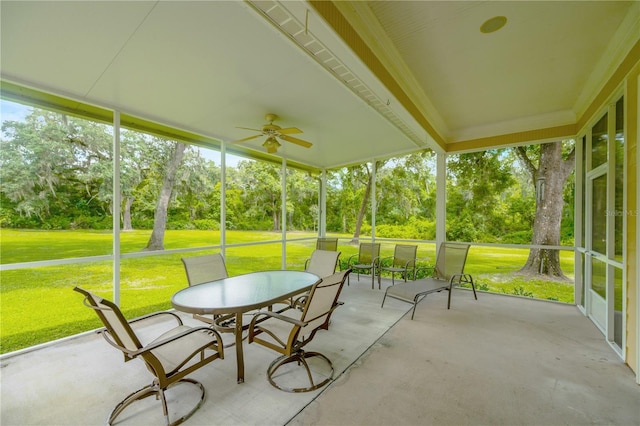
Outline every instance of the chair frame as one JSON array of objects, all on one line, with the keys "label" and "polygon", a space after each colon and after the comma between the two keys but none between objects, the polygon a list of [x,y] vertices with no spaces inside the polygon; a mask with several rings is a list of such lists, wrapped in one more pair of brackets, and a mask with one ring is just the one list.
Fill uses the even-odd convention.
[{"label": "chair frame", "polygon": [[[394,255],[382,258],[380,261],[380,272],[378,276],[378,281],[380,285],[382,271],[389,271],[392,275],[392,285],[395,285],[395,273],[402,273],[406,283],[408,274],[410,267],[413,272],[413,280],[415,281],[416,277],[417,245],[396,244],[394,251]],[[391,266],[383,266],[385,260],[392,259]],[[412,256],[402,256],[403,251],[412,251]]]},{"label": "chair frame", "polygon": [[[221,336],[214,330],[208,327],[192,327],[184,326],[179,316],[174,313],[165,311],[150,314],[130,320],[126,319],[117,305],[79,287],[73,289],[85,296],[83,304],[95,311],[105,327],[97,331],[109,344],[123,353],[125,362],[139,358],[146,364],[147,368],[154,376],[152,383],[130,394],[117,404],[109,415],[107,423],[112,424],[119,415],[132,403],[152,395],[161,401],[163,412],[167,425],[177,425],[189,418],[204,402],[206,391],[202,384],[185,376],[217,359],[224,359],[224,353]],[[197,404],[187,414],[173,422],[170,422],[165,392],[170,387],[181,383],[187,383],[197,386],[200,391],[200,398]],[[188,337],[192,334],[203,332],[211,336],[211,340],[198,346],[170,371],[166,371],[163,363],[154,352],[169,344]],[[156,318],[166,314],[176,320],[178,325],[167,333],[168,337],[154,341],[143,347],[131,325],[142,322],[151,318]],[[122,335],[115,330],[113,320],[121,329]],[[205,349],[211,349],[215,352],[205,357]],[[111,311],[113,315],[107,316],[106,311]],[[198,354],[199,360],[192,362]]]},{"label": "chair frame", "polygon": [[[281,313],[269,311],[264,311],[256,314],[251,322],[249,330],[249,343],[257,343],[282,354],[271,363],[267,370],[267,377],[270,384],[278,389],[288,392],[306,392],[315,390],[329,383],[333,378],[334,369],[331,360],[319,352],[308,352],[303,349],[314,337],[319,329],[326,329],[334,310],[342,304],[338,300],[342,289],[351,269],[337,273],[320,281],[313,286],[305,300],[301,315],[297,309],[293,307],[289,310]],[[306,371],[311,386],[299,388],[290,388],[279,385],[273,378],[276,371],[282,366],[293,362],[302,365]],[[310,369],[306,360],[313,357],[318,357],[327,363],[331,371],[327,378],[319,382],[315,383]],[[308,318],[314,303],[314,295],[320,291],[332,291],[336,291],[333,299],[327,308],[315,313],[314,317]],[[279,320],[291,325],[287,338],[283,340],[268,328],[269,321]],[[269,340],[259,337],[263,333],[267,335]],[[295,316],[286,315],[287,312],[294,312]],[[310,327],[310,331],[305,328]]]},{"label": "chair frame", "polygon": [[[376,272],[379,273],[380,261],[380,253],[381,243],[360,243],[358,253],[350,256],[347,262],[348,268],[357,273],[358,282],[360,275],[360,271],[371,270],[371,285],[373,290],[374,288]],[[347,282],[350,286],[350,279],[348,278]],[[381,287],[380,280],[379,283],[379,290]]]},{"label": "chair frame", "polygon": [[[410,282],[405,282],[390,286],[386,289],[381,306],[382,308],[387,297],[389,297],[409,303],[413,304],[411,319],[413,320],[417,305],[428,294],[445,290],[449,291],[447,309],[450,309],[451,303],[451,295],[454,286],[466,283],[471,285],[475,300],[477,300],[477,295],[473,277],[469,274],[464,274],[464,268],[470,246],[468,244],[454,243],[442,243],[438,252],[436,263],[434,268],[433,277]],[[457,265],[452,272],[451,267],[447,268],[446,259],[446,252],[450,250],[463,250],[461,265]]]}]

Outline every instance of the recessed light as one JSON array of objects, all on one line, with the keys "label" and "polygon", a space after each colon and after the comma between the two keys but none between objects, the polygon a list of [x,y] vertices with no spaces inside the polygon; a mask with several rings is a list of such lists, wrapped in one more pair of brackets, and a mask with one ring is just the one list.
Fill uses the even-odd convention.
[{"label": "recessed light", "polygon": [[498,16],[491,18],[486,21],[481,25],[480,30],[481,32],[486,34],[494,32],[500,30],[506,23],[508,19],[504,16]]}]

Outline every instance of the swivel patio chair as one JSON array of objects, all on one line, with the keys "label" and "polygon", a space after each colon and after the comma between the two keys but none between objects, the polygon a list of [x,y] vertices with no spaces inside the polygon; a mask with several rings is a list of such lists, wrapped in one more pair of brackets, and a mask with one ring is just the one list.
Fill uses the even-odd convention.
[{"label": "swivel patio chair", "polygon": [[335,273],[339,257],[341,253],[336,251],[330,251],[317,249],[312,252],[311,257],[305,261],[305,271],[317,275],[321,278],[329,276]]},{"label": "swivel patio chair", "polygon": [[[189,284],[191,286],[222,279],[228,277],[225,261],[220,253],[210,254],[211,255],[194,256],[181,259],[183,263]],[[231,314],[219,315],[215,315],[212,317],[196,314],[192,314],[194,318],[212,325],[217,331],[225,333],[235,333],[235,315]],[[245,314],[248,317],[252,317],[254,312],[249,312]],[[229,343],[224,346],[229,347],[234,346],[235,343]],[[244,325],[243,330],[247,330],[249,325]]]},{"label": "swivel patio chair", "polygon": [[[152,383],[129,395],[115,407],[108,417],[107,423],[112,424],[119,415],[132,403],[152,395],[160,399],[165,420],[168,425],[174,425],[182,423],[198,409],[205,399],[205,389],[202,383],[184,377],[212,361],[224,358],[220,335],[209,327],[191,327],[183,325],[179,316],[171,312],[158,312],[128,321],[124,317],[117,305],[79,287],[73,289],[84,296],[84,304],[95,311],[105,327],[98,331],[110,345],[123,352],[125,362],[138,358],[144,362],[148,371],[155,375]],[[200,391],[200,398],[195,407],[182,417],[172,422],[170,422],[165,392],[169,387],[184,383],[195,385]],[[140,326],[148,319],[166,316],[176,320],[177,324],[144,346],[132,326]]]},{"label": "swivel patio chair", "polygon": [[[189,286],[196,285],[229,277],[226,267],[224,259],[219,252],[214,254],[181,258],[186,273]],[[197,314],[193,314],[194,318],[210,324],[214,323],[214,318],[204,316]]]},{"label": "swivel patio chair", "polygon": [[[350,270],[346,270],[330,276],[315,284],[310,291],[302,311],[293,308],[281,313],[266,311],[256,314],[250,325],[249,334],[249,343],[257,343],[282,354],[271,363],[267,370],[267,377],[270,384],[279,389],[289,392],[305,392],[315,390],[329,383],[333,377],[333,366],[330,360],[323,354],[316,352],[306,352],[303,348],[313,339],[316,334],[329,320],[332,313],[338,305],[337,300]],[[286,386],[275,381],[276,373],[283,366],[292,363],[304,366],[309,386]],[[309,367],[307,360],[311,358],[318,358],[328,366],[329,373],[322,374],[318,371]],[[280,374],[277,378],[286,380],[292,376],[297,377],[295,369],[291,374]]]},{"label": "swivel patio chair", "polygon": [[181,259],[185,269],[189,285],[191,286],[228,277],[228,273],[226,268],[225,261],[220,253],[215,253],[215,254],[187,257]]},{"label": "swivel patio chair", "polygon": [[[315,274],[321,278],[325,278],[335,273],[339,257],[341,253],[340,252],[321,250],[315,250],[312,254],[310,259],[305,262],[305,271]],[[301,310],[304,308],[309,293],[304,294],[306,295],[295,297],[292,301],[291,305]],[[325,328],[328,329],[328,321]],[[342,302],[338,302],[337,303],[342,304]]]},{"label": "swivel patio chair", "polygon": [[[375,276],[379,269],[380,243],[360,243],[358,254],[350,256],[347,262],[347,267],[357,273],[358,281],[361,272],[370,271],[372,290],[374,287]],[[348,285],[350,285],[350,279],[348,279]]]},{"label": "swivel patio chair", "polygon": [[[416,271],[416,267],[417,245],[413,245],[397,244],[395,247],[393,256],[382,258],[380,262],[380,270],[391,272],[392,278],[392,285],[395,285],[394,277],[395,279],[395,273],[401,273],[406,283],[410,270],[413,274],[413,278],[415,281]],[[388,266],[385,266],[385,261],[390,259],[392,263]],[[380,285],[381,274],[378,274],[378,281]]]},{"label": "swivel patio chair", "polygon": [[477,300],[477,296],[475,287],[472,276],[464,273],[464,268],[469,248],[469,244],[451,243],[442,243],[438,251],[436,262],[432,277],[422,279],[411,282],[405,282],[390,286],[386,290],[381,306],[383,307],[387,297],[389,297],[413,304],[411,320],[414,318],[416,306],[427,294],[444,290],[449,290],[447,309],[450,309],[452,291],[454,286],[465,283],[471,285],[475,299]]}]

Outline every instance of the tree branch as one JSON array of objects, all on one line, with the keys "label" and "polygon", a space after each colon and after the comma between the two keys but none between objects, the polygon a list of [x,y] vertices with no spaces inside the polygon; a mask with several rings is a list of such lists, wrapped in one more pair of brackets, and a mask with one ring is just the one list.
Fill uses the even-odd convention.
[{"label": "tree branch", "polygon": [[529,174],[531,179],[535,181],[536,175],[538,170],[527,155],[524,147],[519,146],[514,148],[516,154]]}]

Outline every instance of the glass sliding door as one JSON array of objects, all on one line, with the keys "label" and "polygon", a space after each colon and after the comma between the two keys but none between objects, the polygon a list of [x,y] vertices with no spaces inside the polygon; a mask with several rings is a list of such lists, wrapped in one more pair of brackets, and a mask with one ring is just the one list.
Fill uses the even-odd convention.
[{"label": "glass sliding door", "polygon": [[582,229],[583,240],[579,248],[582,253],[584,280],[584,292],[580,302],[586,313],[600,329],[614,348],[623,356],[624,338],[624,303],[625,298],[623,254],[625,221],[624,220],[624,160],[625,156],[624,119],[624,104],[622,96],[615,104],[611,104],[582,140],[583,153],[582,160],[584,199],[582,215],[584,222]]}]

